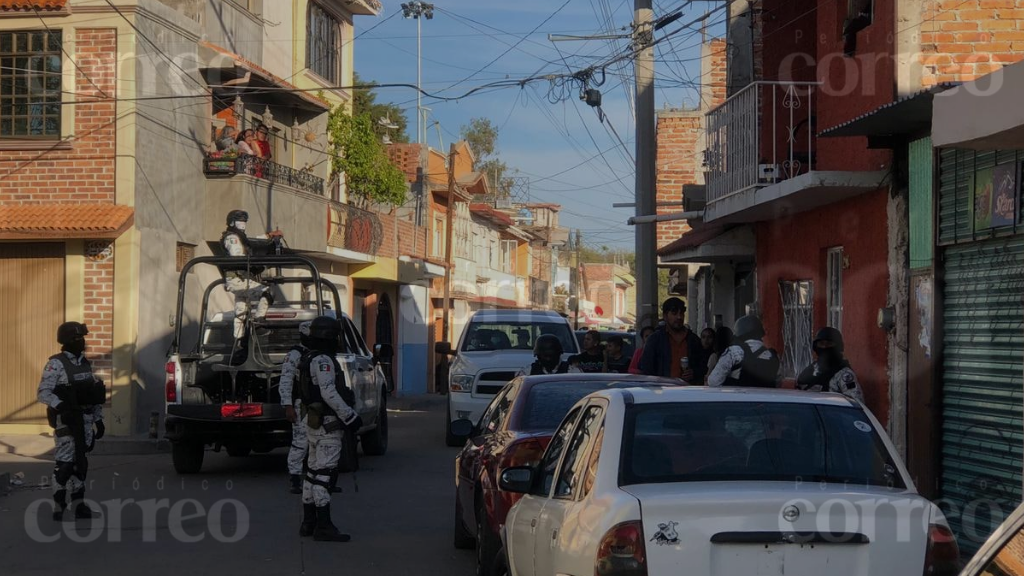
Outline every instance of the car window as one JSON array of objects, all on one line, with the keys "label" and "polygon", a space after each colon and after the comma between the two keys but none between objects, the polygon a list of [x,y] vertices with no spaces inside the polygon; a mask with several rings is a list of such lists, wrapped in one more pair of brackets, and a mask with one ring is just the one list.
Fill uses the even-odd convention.
[{"label": "car window", "polygon": [[572,498],[586,471],[585,470],[593,440],[603,421],[603,408],[599,406],[590,406],[586,410],[577,429],[566,447],[566,453],[561,464],[555,486],[554,498]]},{"label": "car window", "polygon": [[1012,538],[1005,543],[996,556],[983,567],[979,576],[1024,576],[1024,569],[1022,569],[1022,558],[1024,558],[1024,530],[1019,528]]},{"label": "car window", "polygon": [[557,466],[565,446],[568,437],[571,433],[581,409],[577,408],[569,412],[553,436],[541,460],[539,468],[540,479],[536,486],[534,494],[542,496],[548,496],[554,479]]},{"label": "car window", "polygon": [[477,426],[478,431],[482,434],[495,430],[497,425],[501,419],[501,414],[499,408],[505,400],[512,385],[510,384],[504,387],[492,400],[484,412]]},{"label": "car window", "polygon": [[539,382],[533,385],[525,395],[522,410],[515,429],[521,431],[551,430],[555,428],[570,408],[583,398],[594,391],[621,386],[627,386],[631,383],[611,381],[585,381],[575,380],[571,381]]},{"label": "car window", "polygon": [[482,428],[482,432],[488,434],[494,433],[501,429],[508,416],[515,397],[513,386],[510,385],[505,387],[505,392],[496,404],[486,427]]},{"label": "car window", "polygon": [[467,331],[461,347],[462,352],[509,350],[521,350],[532,351],[534,343],[539,336],[549,334],[555,335],[561,341],[564,352],[571,352],[577,349],[572,333],[566,323],[517,321],[496,321],[492,322],[471,322],[466,329]]},{"label": "car window", "polygon": [[362,351],[362,355],[367,356],[371,356],[370,350],[363,339],[358,329],[351,320],[346,319],[346,323],[349,327],[351,331],[351,334],[356,346]]},{"label": "car window", "polygon": [[696,481],[788,481],[793,480],[863,484],[905,488],[892,457],[862,409],[808,404],[737,402],[647,404],[632,408],[628,416],[621,475],[626,484]]},{"label": "car window", "polygon": [[605,429],[603,420],[593,439],[593,443],[584,473],[583,485],[580,496],[581,499],[589,494],[596,480],[598,464],[603,443]]},{"label": "car window", "polygon": [[343,318],[340,322],[342,330],[340,338],[342,346],[342,352],[347,354],[362,355],[362,352],[355,339],[352,333],[352,328],[350,322]]}]

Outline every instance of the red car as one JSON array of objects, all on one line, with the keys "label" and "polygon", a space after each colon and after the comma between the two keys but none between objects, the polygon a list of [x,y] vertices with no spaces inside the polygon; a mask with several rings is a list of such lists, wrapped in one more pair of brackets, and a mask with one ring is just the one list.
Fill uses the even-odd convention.
[{"label": "red car", "polygon": [[593,392],[609,388],[623,388],[657,386],[679,386],[680,380],[623,374],[564,374],[521,377],[511,381],[495,396],[476,426],[467,421],[453,422],[452,430],[468,440],[456,460],[456,487],[454,544],[456,548],[467,549],[477,545],[477,576],[492,575],[500,544],[499,531],[511,507],[521,495],[502,491],[497,486],[498,472],[504,468],[528,465],[539,461],[556,429],[569,410],[577,401]]}]

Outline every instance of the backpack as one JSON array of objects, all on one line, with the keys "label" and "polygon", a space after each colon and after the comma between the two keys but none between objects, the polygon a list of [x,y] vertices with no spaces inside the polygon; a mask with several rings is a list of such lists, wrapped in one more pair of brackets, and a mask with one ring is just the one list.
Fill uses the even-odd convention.
[{"label": "backpack", "polygon": [[[745,354],[739,368],[740,372],[739,378],[728,383],[735,386],[772,388],[776,388],[776,380],[780,365],[779,357],[775,350],[770,348],[760,349],[756,355],[744,340],[738,343]],[[770,354],[770,358],[760,358],[766,349]]]}]

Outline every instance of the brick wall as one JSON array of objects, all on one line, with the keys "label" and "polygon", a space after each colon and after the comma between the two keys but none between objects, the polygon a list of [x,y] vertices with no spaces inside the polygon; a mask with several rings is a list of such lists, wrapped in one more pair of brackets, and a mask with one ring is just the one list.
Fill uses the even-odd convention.
[{"label": "brick wall", "polygon": [[923,4],[921,35],[921,53],[917,59],[922,66],[922,84],[926,86],[952,81],[969,81],[1024,59],[1024,0],[926,0]]},{"label": "brick wall", "polygon": [[109,383],[111,379],[110,371],[112,362],[113,330],[113,304],[114,262],[112,257],[102,261],[86,260],[84,286],[84,321],[90,332],[87,340],[89,347],[87,354],[91,361],[97,374]]},{"label": "brick wall", "polygon": [[414,183],[416,180],[416,172],[420,162],[420,149],[418,144],[408,144],[396,143],[386,147],[388,155],[392,163],[396,165],[404,174],[408,183]]},{"label": "brick wall", "polygon": [[708,109],[716,107],[727,98],[727,69],[728,45],[725,38],[715,38],[705,43],[703,52],[701,78],[702,84],[702,106]]},{"label": "brick wall", "polygon": [[[703,112],[699,111],[660,112],[657,121],[656,189],[658,203],[676,203],[672,206],[658,206],[657,213],[670,213],[682,211],[682,185],[698,183],[698,171],[701,167]],[[683,220],[657,223],[657,246],[660,248],[679,238],[689,227]]]},{"label": "brick wall", "polygon": [[[76,54],[79,70],[75,70],[75,95],[74,134],[67,135],[73,149],[50,151],[0,151],[0,202],[21,204],[55,202],[115,202],[115,103],[110,101],[88,102],[89,98],[102,98],[116,93],[117,34],[115,29],[80,29],[75,32]],[[74,66],[65,60],[65,68]],[[72,34],[69,28],[64,34]],[[65,114],[71,110],[65,106]]]}]

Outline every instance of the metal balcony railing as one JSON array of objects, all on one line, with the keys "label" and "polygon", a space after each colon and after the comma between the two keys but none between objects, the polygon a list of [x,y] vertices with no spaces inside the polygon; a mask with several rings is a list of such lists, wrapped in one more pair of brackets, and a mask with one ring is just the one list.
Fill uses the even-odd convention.
[{"label": "metal balcony railing", "polygon": [[286,185],[308,193],[320,195],[325,195],[324,179],[307,172],[295,169],[253,156],[245,155],[234,157],[220,153],[207,156],[204,160],[204,173],[208,176],[230,176],[238,174],[244,174],[279,184]]},{"label": "metal balcony railing", "polygon": [[708,204],[749,189],[768,185],[794,177],[813,169],[815,161],[815,118],[813,109],[815,82],[777,82],[762,81],[752,83],[706,114],[707,137],[704,164]]}]

